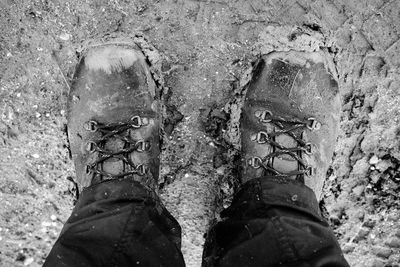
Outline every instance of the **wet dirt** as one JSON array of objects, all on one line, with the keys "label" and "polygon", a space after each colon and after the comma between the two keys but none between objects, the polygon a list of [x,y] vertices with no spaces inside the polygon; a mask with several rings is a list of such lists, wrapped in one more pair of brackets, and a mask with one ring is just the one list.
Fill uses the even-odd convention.
[{"label": "wet dirt", "polygon": [[121,0],[91,1],[1,0],[0,5],[0,23],[2,31],[0,39],[0,204],[0,266],[41,266],[72,209],[74,200],[74,171],[68,153],[65,131],[68,87],[84,41],[112,32],[135,34],[145,37],[149,46],[142,44],[153,70],[155,78],[163,88],[166,118],[160,182],[160,194],[166,206],[182,225],[183,232],[182,249],[188,266],[200,266],[204,235],[212,221],[218,219],[218,212],[227,205],[237,183],[233,163],[237,155],[239,135],[237,129],[243,88],[251,76],[252,65],[260,55],[275,51],[320,51],[333,62],[330,68],[338,80],[342,101],[341,128],[332,165],[327,174],[322,205],[351,266],[399,266],[400,256],[399,208],[400,160],[400,56],[400,2],[383,0],[319,0],[228,1],[224,0],[184,1],[180,0],[126,1]]}]

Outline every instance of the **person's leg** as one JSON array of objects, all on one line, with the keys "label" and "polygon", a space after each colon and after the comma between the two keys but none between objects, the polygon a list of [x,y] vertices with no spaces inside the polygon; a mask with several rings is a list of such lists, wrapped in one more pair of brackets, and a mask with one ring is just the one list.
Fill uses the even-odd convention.
[{"label": "person's leg", "polygon": [[83,192],[70,217],[66,223],[59,237],[48,256],[44,266],[68,266],[75,267],[86,266],[90,267],[105,266],[185,266],[180,250],[181,232],[179,224],[162,205],[156,195],[131,178],[125,178],[106,181],[87,188]]},{"label": "person's leg", "polygon": [[340,102],[336,80],[332,79],[324,64],[325,60],[321,54],[311,53],[287,52],[289,53],[273,53],[264,57],[256,65],[253,79],[248,85],[241,118],[242,156],[241,180],[243,184],[236,194],[230,207],[221,213],[222,220],[213,227],[207,237],[203,258],[203,266],[349,266],[343,256],[337,241],[327,222],[322,218],[318,204],[327,170],[331,160],[337,135],[340,111]]},{"label": "person's leg", "polygon": [[203,266],[266,266],[297,267],[301,266],[336,267],[349,266],[343,256],[335,237],[328,224],[320,215],[318,203],[314,194],[310,189],[295,181],[282,180],[276,177],[264,177],[247,182],[236,195],[231,206],[221,214],[222,220],[210,232],[207,237],[207,241],[204,252]]},{"label": "person's leg", "polygon": [[76,171],[76,178],[81,194],[76,206],[46,260],[44,266],[89,266],[93,267],[126,266],[185,266],[180,249],[180,226],[162,205],[156,194],[159,171],[160,139],[159,132],[161,118],[159,104],[159,94],[143,55],[131,40],[113,39],[105,43],[93,44],[85,51],[74,76],[68,103],[68,137],[72,156]]}]

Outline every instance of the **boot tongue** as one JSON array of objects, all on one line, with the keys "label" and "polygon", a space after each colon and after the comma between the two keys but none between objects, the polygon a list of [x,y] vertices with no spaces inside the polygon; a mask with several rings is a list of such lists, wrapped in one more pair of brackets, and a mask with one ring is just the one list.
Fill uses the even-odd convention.
[{"label": "boot tongue", "polygon": [[[276,170],[282,173],[288,173],[299,170],[298,169],[299,165],[298,161],[289,155],[288,154],[284,154],[273,158],[272,167]],[[290,136],[286,134],[283,134],[276,136],[275,141],[284,147],[288,148],[292,148],[297,147],[297,142]]]},{"label": "boot tongue", "polygon": [[[112,175],[117,175],[123,173],[125,168],[124,167],[124,163],[122,160],[115,157],[111,157],[110,159],[105,160],[102,164],[102,169],[103,171]],[[105,150],[116,153],[120,151],[124,148],[125,142],[119,139],[115,138],[111,138],[106,141],[104,148]]]},{"label": "boot tongue", "polygon": [[[116,156],[106,160],[102,164],[102,170],[107,173],[112,175],[116,175],[131,171],[132,171],[132,167],[124,162]],[[150,126],[147,127],[136,129],[133,131],[128,131],[120,135],[124,135],[132,140],[146,140],[151,134],[153,130],[151,126],[155,127],[154,126],[155,124],[154,120],[150,120]],[[105,144],[104,149],[108,151],[116,153],[121,151],[125,145],[125,141],[118,138],[110,138]],[[145,163],[149,161],[149,157],[148,153],[140,153],[136,151],[132,151],[129,155],[124,155],[136,166]]]}]

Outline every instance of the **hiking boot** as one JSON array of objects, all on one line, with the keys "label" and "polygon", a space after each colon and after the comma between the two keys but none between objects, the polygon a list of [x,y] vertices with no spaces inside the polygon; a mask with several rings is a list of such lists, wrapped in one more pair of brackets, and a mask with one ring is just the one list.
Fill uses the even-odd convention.
[{"label": "hiking boot", "polygon": [[298,180],[303,182],[314,191],[318,199],[320,199],[327,170],[331,162],[338,133],[341,106],[337,83],[327,69],[323,55],[316,53],[293,52],[276,52],[263,57],[256,65],[253,78],[248,87],[241,116],[242,164],[241,178],[243,182],[255,178],[274,176],[279,176]]},{"label": "hiking boot", "polygon": [[160,139],[159,134],[160,122],[159,99],[157,89],[143,54],[131,40],[115,40],[103,44],[93,45],[84,52],[75,73],[68,101],[68,135],[72,157],[75,165],[79,191],[86,187],[106,180],[130,177],[151,189],[156,189],[159,172]]}]

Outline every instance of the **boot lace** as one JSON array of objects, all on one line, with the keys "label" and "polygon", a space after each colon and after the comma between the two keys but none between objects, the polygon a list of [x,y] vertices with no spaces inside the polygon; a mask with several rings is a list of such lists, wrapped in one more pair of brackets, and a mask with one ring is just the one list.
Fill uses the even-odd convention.
[{"label": "boot lace", "polygon": [[[143,140],[133,140],[128,133],[131,129],[135,130],[147,125],[149,123],[147,118],[142,118],[139,116],[134,116],[127,122],[123,122],[107,124],[103,124],[93,120],[89,121],[84,124],[84,127],[87,131],[100,133],[100,137],[97,139],[89,141],[86,145],[86,150],[90,153],[98,152],[99,154],[95,161],[86,165],[86,173],[88,174],[101,175],[103,179],[113,179],[120,178],[134,174],[142,176],[145,175],[148,169],[146,165],[143,164],[135,165],[128,155],[134,151],[143,152],[150,150],[150,142]],[[124,164],[124,168],[128,170],[117,175],[111,174],[102,170],[102,163],[111,158],[115,158],[121,160]],[[105,149],[106,142],[111,138],[115,138],[124,142],[123,148],[117,151],[112,151]]]},{"label": "boot lace", "polygon": [[[252,157],[248,160],[248,164],[255,169],[262,168],[274,175],[282,176],[283,177],[296,176],[296,179],[304,182],[304,175],[311,176],[313,172],[312,167],[307,165],[305,161],[301,157],[303,152],[308,155],[312,153],[312,147],[310,143],[307,143],[302,140],[301,136],[297,136],[294,132],[305,129],[314,130],[318,130],[321,125],[315,118],[309,118],[303,121],[294,119],[289,120],[280,116],[275,116],[270,110],[264,110],[260,111],[256,111],[255,115],[261,123],[270,123],[279,129],[269,133],[265,131],[261,131],[251,136],[251,140],[260,144],[268,144],[273,148],[273,152],[264,157]],[[299,168],[297,170],[286,173],[281,172],[275,169],[272,165],[272,159],[284,154],[289,155],[299,163]],[[288,148],[275,141],[276,137],[283,134],[290,135],[296,142],[298,146],[294,147]]]}]

